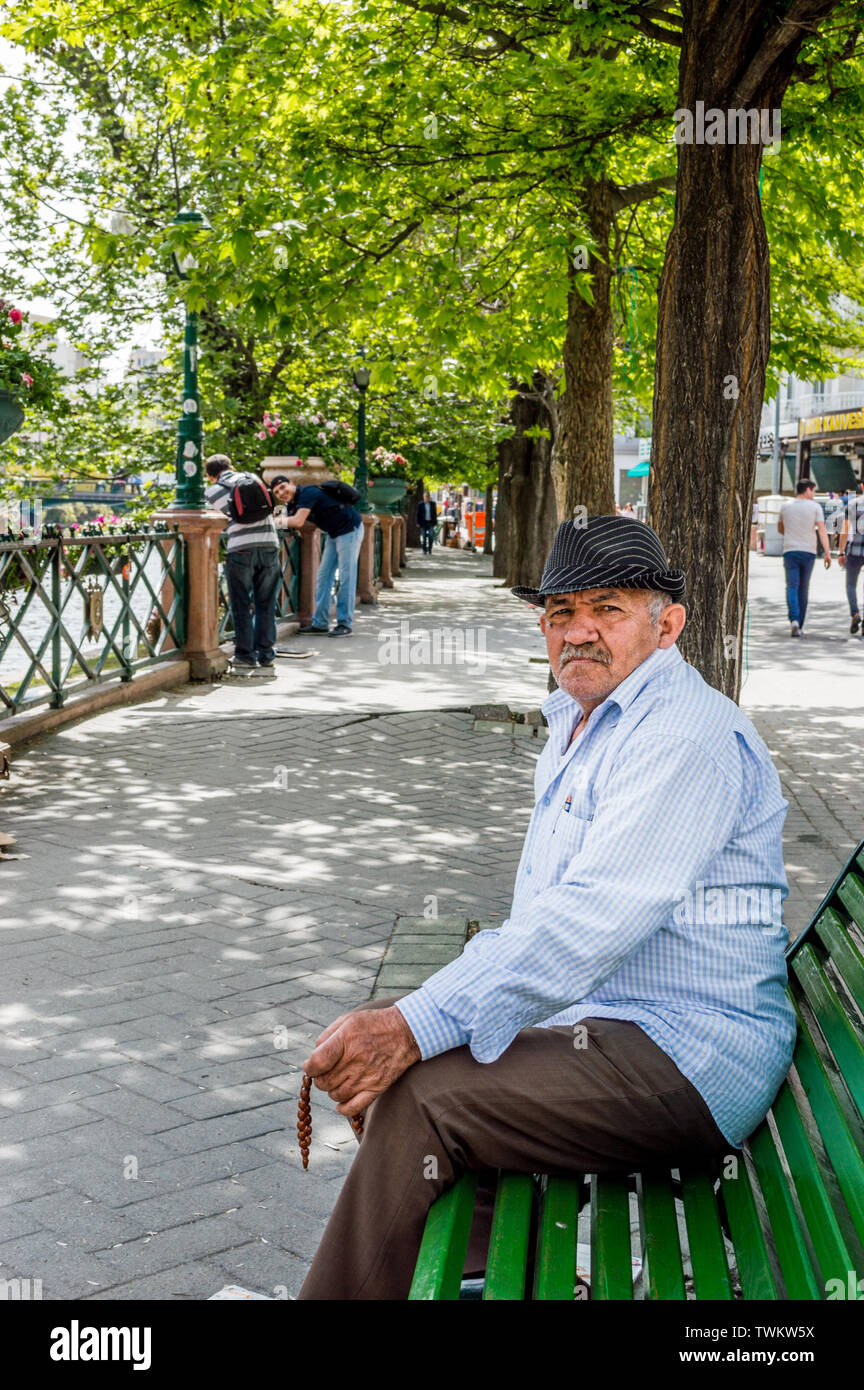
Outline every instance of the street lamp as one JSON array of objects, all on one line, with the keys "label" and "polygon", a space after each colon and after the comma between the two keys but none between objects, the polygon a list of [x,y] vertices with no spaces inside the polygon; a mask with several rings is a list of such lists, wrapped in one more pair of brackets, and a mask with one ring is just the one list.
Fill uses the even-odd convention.
[{"label": "street lamp", "polygon": [[365,411],[365,397],[371,377],[371,370],[364,366],[353,370],[353,381],[359,395],[357,434],[357,466],[354,477],[354,485],[361,496],[356,508],[363,514],[372,511],[367,499],[368,473],[366,454]]},{"label": "street lamp", "polygon": [[[175,465],[176,485],[175,499],[168,510],[202,510],[206,507],[203,473],[203,429],[200,414],[200,403],[198,387],[198,314],[186,307],[184,357],[184,378],[181,416],[178,423]],[[193,209],[178,212],[171,225],[199,235],[212,230],[203,215]],[[174,269],[181,282],[189,280],[189,273],[197,264],[194,254],[187,252],[179,254],[176,250],[171,253]]]}]

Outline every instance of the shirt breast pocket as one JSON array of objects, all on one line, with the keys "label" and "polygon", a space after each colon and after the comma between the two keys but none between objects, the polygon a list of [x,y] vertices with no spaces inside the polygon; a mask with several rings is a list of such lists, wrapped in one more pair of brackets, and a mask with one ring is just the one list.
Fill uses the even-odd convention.
[{"label": "shirt breast pocket", "polygon": [[556,820],[551,841],[551,853],[556,864],[561,867],[579,852],[593,820],[593,807],[589,796],[578,794],[574,794],[565,801]]}]

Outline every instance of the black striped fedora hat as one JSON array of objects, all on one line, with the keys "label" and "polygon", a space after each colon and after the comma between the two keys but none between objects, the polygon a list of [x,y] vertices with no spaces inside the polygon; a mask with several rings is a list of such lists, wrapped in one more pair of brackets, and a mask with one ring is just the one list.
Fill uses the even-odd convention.
[{"label": "black striped fedora hat", "polygon": [[658,536],[652,528],[635,518],[620,516],[598,516],[583,521],[565,522],[560,525],[542,575],[540,588],[514,587],[511,591],[515,596],[541,607],[546,596],[606,587],[624,589],[654,589],[668,593],[678,602],[684,598],[686,579],[682,570],[670,570]]}]

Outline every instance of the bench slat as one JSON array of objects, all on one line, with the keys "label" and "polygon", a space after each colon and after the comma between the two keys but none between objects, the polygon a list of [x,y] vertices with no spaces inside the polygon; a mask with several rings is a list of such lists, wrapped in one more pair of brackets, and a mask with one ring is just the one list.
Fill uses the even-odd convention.
[{"label": "bench slat", "polygon": [[704,1173],[681,1171],[681,1190],[696,1300],[729,1301],[732,1296],[725,1246],[721,1229],[712,1180]]},{"label": "bench slat", "polygon": [[864,1010],[864,959],[847,933],[845,925],[837,912],[829,907],[816,924],[816,933],[823,943],[836,969],[860,1009]]},{"label": "bench slat", "polygon": [[476,1173],[465,1173],[430,1209],[408,1300],[458,1300],[462,1274],[472,1222],[477,1181]]},{"label": "bench slat", "polygon": [[533,1200],[533,1179],[527,1175],[510,1174],[500,1176],[496,1197],[483,1294],[483,1300],[524,1300]]},{"label": "bench slat", "polygon": [[812,947],[808,944],[792,958],[792,964],[797,979],[822,1030],[860,1113],[864,1118],[864,1047],[846,1014]]},{"label": "bench slat", "polygon": [[627,1178],[613,1175],[600,1175],[593,1178],[591,1217],[592,1240],[591,1293],[592,1299],[605,1300],[633,1300],[633,1283],[630,1244],[629,1186]]},{"label": "bench slat", "polygon": [[757,1211],[749,1174],[743,1160],[739,1160],[737,1176],[733,1177],[722,1174],[721,1189],[740,1282],[744,1299],[751,1301],[775,1301],[780,1296]]},{"label": "bench slat", "polygon": [[816,1300],[820,1298],[819,1286],[813,1272],[811,1253],[794,1205],[787,1178],[771,1132],[767,1124],[762,1124],[748,1142],[770,1222],[771,1231],[781,1268],[788,1299]]},{"label": "bench slat", "polygon": [[839,1193],[835,1204],[826,1184],[826,1179],[836,1191],[836,1180],[817,1159],[790,1087],[784,1084],[773,1106],[773,1114],[811,1242],[819,1265],[822,1285],[831,1277],[846,1278],[846,1272],[860,1264],[849,1249],[848,1234],[841,1226],[838,1216]]},{"label": "bench slat", "polygon": [[645,1244],[646,1284],[647,1297],[652,1300],[682,1300],[686,1298],[677,1219],[674,1198],[668,1177],[643,1176],[641,1180],[640,1209]]},{"label": "bench slat", "polygon": [[545,1301],[573,1301],[575,1296],[577,1231],[580,1185],[577,1179],[548,1178],[543,1198],[535,1270],[534,1299]]},{"label": "bench slat", "polygon": [[854,872],[850,872],[838,887],[837,894],[841,901],[860,930],[864,931],[864,883]]},{"label": "bench slat", "polygon": [[795,1054],[795,1065],[859,1238],[864,1243],[864,1151],[861,1123],[850,1113],[851,1107],[845,1094],[838,1095],[831,1083],[831,1075],[819,1055],[804,1017],[798,1012],[798,1038]]}]

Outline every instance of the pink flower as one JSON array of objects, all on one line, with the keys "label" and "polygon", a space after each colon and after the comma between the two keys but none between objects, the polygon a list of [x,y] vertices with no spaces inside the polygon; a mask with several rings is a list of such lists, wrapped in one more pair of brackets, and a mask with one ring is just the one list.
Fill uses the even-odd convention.
[{"label": "pink flower", "polygon": [[22,312],[16,308],[11,308],[8,313],[8,316],[11,322],[15,324],[21,323],[23,318]]},{"label": "pink flower", "polygon": [[350,441],[349,443],[349,447],[350,451],[355,449],[355,445],[354,441]]},{"label": "pink flower", "polygon": [[21,379],[22,383],[28,387],[33,387],[33,378],[27,372],[21,372]]},{"label": "pink flower", "polygon": [[273,437],[277,431],[277,427],[271,424],[267,427],[270,437]]},{"label": "pink flower", "polygon": [[268,425],[270,421],[270,416],[269,412],[265,412],[263,416],[263,421],[261,422],[265,425]]},{"label": "pink flower", "polygon": [[318,439],[323,442],[326,442],[327,436],[324,431],[318,431]]},{"label": "pink flower", "polygon": [[304,460],[303,459],[298,457],[296,464],[298,468],[303,466],[304,462]]},{"label": "pink flower", "polygon": [[267,437],[267,430],[262,430],[258,432],[257,437],[261,440],[265,440]]}]

